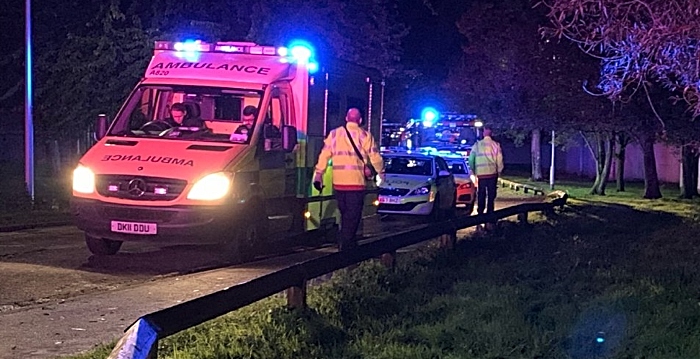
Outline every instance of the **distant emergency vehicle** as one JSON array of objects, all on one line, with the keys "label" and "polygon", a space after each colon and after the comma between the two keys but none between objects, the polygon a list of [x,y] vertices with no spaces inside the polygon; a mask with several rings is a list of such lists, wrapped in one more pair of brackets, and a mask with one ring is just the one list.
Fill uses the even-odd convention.
[{"label": "distant emergency vehicle", "polygon": [[413,119],[408,121],[405,126],[406,130],[404,146],[409,149],[414,149],[428,147],[439,150],[458,151],[469,151],[478,138],[480,121],[475,115],[471,115],[450,113],[442,113],[433,120],[417,119]]},{"label": "distant emergency vehicle", "polygon": [[[338,212],[332,196],[331,171],[326,171],[324,192],[319,194],[310,185],[316,158],[328,131],[343,123],[347,107],[357,107],[362,111],[369,131],[379,138],[383,83],[380,74],[358,66],[338,61],[320,66],[315,62],[311,47],[303,44],[280,48],[245,42],[176,42],[156,41],[153,56],[143,78],[135,88],[111,123],[104,115],[96,123],[98,142],[83,156],[74,172],[72,206],[77,226],[84,231],[87,246],[93,254],[108,255],[118,252],[123,241],[155,241],[164,244],[226,242],[237,257],[248,257],[262,241],[291,236],[314,230],[334,230]],[[174,103],[183,103],[187,108],[187,116],[203,121],[203,127],[162,127]],[[250,104],[259,110],[248,134],[239,131],[243,109]],[[368,199],[369,211],[373,199]]]}]

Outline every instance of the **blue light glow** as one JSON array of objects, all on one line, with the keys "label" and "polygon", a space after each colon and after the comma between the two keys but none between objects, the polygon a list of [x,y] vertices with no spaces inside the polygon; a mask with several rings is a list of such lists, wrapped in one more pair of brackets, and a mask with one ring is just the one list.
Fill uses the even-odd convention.
[{"label": "blue light glow", "polygon": [[313,56],[313,47],[308,43],[304,41],[299,40],[295,40],[290,44],[288,52],[297,62],[302,63],[307,63]]},{"label": "blue light glow", "polygon": [[308,63],[307,68],[309,72],[310,73],[314,73],[318,71],[319,67],[317,62],[316,62],[313,61]]},{"label": "blue light glow", "polygon": [[178,57],[186,60],[190,62],[197,62],[200,56],[200,51],[206,50],[202,48],[204,46],[200,40],[188,40],[183,42],[178,42],[173,45],[173,47],[177,52],[174,54]]},{"label": "blue light glow", "polygon": [[427,128],[433,126],[435,120],[436,120],[438,116],[438,111],[431,107],[426,107],[422,112],[421,117],[423,126]]}]

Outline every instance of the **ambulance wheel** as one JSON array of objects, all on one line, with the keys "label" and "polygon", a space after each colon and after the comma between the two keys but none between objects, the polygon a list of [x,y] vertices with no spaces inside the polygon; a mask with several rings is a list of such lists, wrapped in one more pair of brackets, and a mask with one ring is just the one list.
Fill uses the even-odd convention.
[{"label": "ambulance wheel", "polygon": [[257,222],[245,223],[237,233],[231,247],[233,259],[238,262],[245,262],[254,259],[256,244],[260,242],[260,226]]},{"label": "ambulance wheel", "polygon": [[234,260],[238,262],[244,262],[249,261],[255,258],[256,251],[262,242],[264,227],[263,215],[264,211],[260,205],[255,204],[251,204],[251,209],[249,219],[243,222],[240,227],[236,229],[236,234],[230,243],[229,247]]},{"label": "ambulance wheel", "polygon": [[96,255],[113,255],[117,253],[122,245],[122,241],[118,241],[95,237],[85,234],[85,240],[88,248],[90,252]]}]

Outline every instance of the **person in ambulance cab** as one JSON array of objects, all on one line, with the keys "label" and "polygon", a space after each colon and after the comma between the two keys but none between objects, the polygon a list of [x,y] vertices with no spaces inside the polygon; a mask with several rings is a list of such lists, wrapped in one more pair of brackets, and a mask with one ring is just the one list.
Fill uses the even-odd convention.
[{"label": "person in ambulance cab", "polygon": [[373,137],[370,133],[361,127],[362,117],[358,108],[350,108],[347,113],[345,125],[332,130],[326,138],[315,168],[315,174],[312,185],[320,192],[323,187],[323,174],[327,169],[329,160],[332,160],[332,183],[341,217],[341,223],[339,239],[339,250],[343,251],[355,247],[357,244],[355,236],[362,217],[366,187],[366,181],[370,180],[365,170],[366,164],[371,164],[374,168],[381,181],[383,181],[384,163]]},{"label": "person in ambulance cab", "polygon": [[255,118],[257,114],[257,107],[250,105],[244,108],[242,115],[242,124],[238,126],[234,132],[234,134],[241,135],[248,135],[252,131],[253,127],[253,123]]},{"label": "person in ambulance cab", "polygon": [[172,127],[205,127],[204,123],[201,119],[188,117],[188,111],[187,106],[183,103],[174,103],[170,109],[170,117],[164,120]]}]

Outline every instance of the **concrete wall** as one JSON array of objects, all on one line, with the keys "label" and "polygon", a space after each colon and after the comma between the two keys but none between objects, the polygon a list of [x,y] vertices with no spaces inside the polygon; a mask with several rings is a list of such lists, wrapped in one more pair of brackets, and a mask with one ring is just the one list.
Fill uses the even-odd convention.
[{"label": "concrete wall", "polygon": [[[595,161],[590,151],[581,139],[576,145],[564,149],[557,147],[555,151],[555,173],[563,173],[594,178],[596,173],[596,166]],[[663,182],[674,183],[680,183],[680,152],[678,147],[659,143],[654,146],[659,180]],[[501,142],[506,170],[510,167],[529,168],[530,164],[530,144],[529,139],[519,148],[509,139],[501,137],[496,139]],[[625,179],[632,180],[643,180],[644,174],[643,154],[639,145],[632,143],[626,147]],[[541,147],[542,170],[543,178],[548,179],[551,160],[551,147],[549,143],[549,138],[544,132]],[[616,168],[614,158],[610,178],[614,180]]]},{"label": "concrete wall", "polygon": [[[680,155],[678,147],[669,146],[665,144],[655,144],[654,148],[656,159],[656,166],[659,180],[663,182],[676,183],[680,183]],[[561,171],[565,173],[574,174],[589,177],[594,177],[596,172],[595,161],[588,148],[581,144],[581,145],[569,148],[565,151],[557,151],[557,153],[561,153],[565,159]],[[625,179],[632,180],[643,180],[644,176],[644,169],[643,154],[640,146],[634,143],[627,146],[626,150],[625,169]],[[614,158],[610,179],[614,179],[616,166]]]}]

